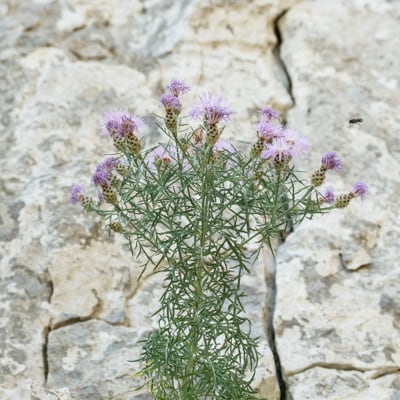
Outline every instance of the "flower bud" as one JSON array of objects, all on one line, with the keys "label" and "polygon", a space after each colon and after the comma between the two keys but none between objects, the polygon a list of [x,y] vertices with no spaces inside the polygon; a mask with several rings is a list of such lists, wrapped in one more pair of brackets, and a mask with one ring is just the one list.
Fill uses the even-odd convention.
[{"label": "flower bud", "polygon": [[116,205],[118,204],[118,200],[117,195],[113,188],[109,185],[102,185],[101,184],[103,197],[106,202],[112,204],[112,205]]},{"label": "flower bud", "polygon": [[123,231],[123,227],[122,226],[119,222],[115,221],[113,221],[109,223],[108,227],[115,232],[120,233]]},{"label": "flower bud", "polygon": [[318,187],[318,186],[322,185],[325,180],[326,173],[326,169],[322,167],[321,168],[314,172],[311,177],[311,182],[314,187]]},{"label": "flower bud", "polygon": [[126,148],[128,152],[132,154],[137,156],[140,155],[141,148],[141,144],[139,139],[135,134],[131,134],[127,136],[126,135],[125,142]]}]

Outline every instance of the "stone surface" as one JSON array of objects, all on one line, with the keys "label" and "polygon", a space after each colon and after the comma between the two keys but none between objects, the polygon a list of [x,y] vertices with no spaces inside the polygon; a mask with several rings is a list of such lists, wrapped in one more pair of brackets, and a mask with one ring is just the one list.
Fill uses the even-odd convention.
[{"label": "stone surface", "polygon": [[137,379],[132,378],[138,367],[136,363],[129,362],[138,358],[140,354],[140,348],[137,342],[140,337],[135,329],[122,326],[113,326],[99,320],[92,320],[74,324],[52,331],[49,336],[48,350],[50,370],[48,378],[48,386],[56,388],[67,387],[73,398],[99,400],[106,398],[143,399],[151,398],[143,393],[134,392],[135,387],[141,382]]},{"label": "stone surface", "polygon": [[332,400],[343,399],[354,400],[377,399],[383,399],[394,400],[400,398],[400,378],[398,374],[375,377],[368,376],[368,374],[358,371],[339,371],[334,368],[330,369],[317,367],[289,379],[291,391],[293,398],[308,400]]},{"label": "stone surface", "polygon": [[[274,322],[278,349],[289,392],[294,399],[384,398],[393,399],[399,397],[398,389],[391,384],[398,381],[400,358],[398,300],[400,293],[400,265],[398,260],[399,216],[397,203],[398,179],[400,175],[397,132],[400,121],[398,112],[400,75],[398,65],[398,51],[394,31],[399,22],[400,10],[398,3],[386,1],[332,1],[305,1],[289,10],[281,22],[283,43],[281,53],[291,79],[296,106],[289,111],[288,118],[307,133],[312,132],[311,138],[314,148],[324,152],[335,149],[341,156],[346,169],[340,174],[328,174],[329,185],[345,193],[356,180],[369,182],[370,195],[365,201],[302,225],[279,249],[277,261],[277,296]],[[318,152],[314,152],[311,157],[303,162],[305,169],[318,167]],[[355,115],[361,116],[364,121],[360,126],[348,125],[348,119]],[[303,28],[305,19],[314,29]],[[383,378],[376,379],[370,376],[386,374]]]},{"label": "stone surface", "polygon": [[[400,218],[398,213],[400,97],[399,48],[397,44],[400,9],[400,2],[385,0],[255,0],[247,2],[214,0],[175,2],[169,1],[43,0],[2,0],[0,6],[0,323],[0,398],[14,400],[146,399],[146,394],[132,393],[134,365],[126,360],[135,358],[140,348],[137,341],[156,325],[149,317],[160,294],[160,281],[152,277],[136,284],[140,261],[132,258],[124,241],[108,233],[102,222],[66,204],[69,190],[73,182],[87,182],[95,164],[111,149],[109,140],[98,135],[101,116],[107,109],[127,108],[145,116],[149,128],[144,134],[147,145],[158,137],[151,112],[159,113],[158,97],[171,77],[184,78],[194,89],[184,98],[187,107],[201,91],[210,90],[223,94],[230,102],[235,113],[224,133],[242,146],[253,140],[258,108],[269,104],[282,111],[289,124],[300,128],[311,140],[315,151],[298,165],[308,172],[318,167],[320,154],[333,149],[341,154],[346,167],[342,174],[328,174],[329,184],[341,193],[349,189],[356,179],[368,182],[371,194],[363,203],[356,199],[350,208],[317,218],[295,230],[278,249],[276,264],[265,253],[252,274],[243,281],[249,295],[245,304],[254,324],[254,334],[261,335],[261,359],[255,380],[263,396],[271,400],[280,398],[272,353],[269,321],[273,311],[276,342],[287,390],[286,399],[400,399],[399,389],[400,347],[399,317],[400,273],[398,246],[400,239]],[[356,126],[347,123],[352,116],[362,116],[363,123]]]}]

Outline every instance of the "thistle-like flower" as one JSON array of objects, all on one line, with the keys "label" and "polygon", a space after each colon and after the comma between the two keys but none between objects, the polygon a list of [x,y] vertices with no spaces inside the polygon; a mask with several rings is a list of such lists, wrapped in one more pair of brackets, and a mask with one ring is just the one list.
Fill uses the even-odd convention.
[{"label": "thistle-like flower", "polygon": [[331,170],[340,171],[342,168],[342,162],[338,157],[335,152],[329,152],[325,154],[324,154],[321,160],[321,168],[327,170]]},{"label": "thistle-like flower", "polygon": [[93,202],[91,198],[87,197],[84,192],[84,189],[82,185],[77,184],[72,187],[70,194],[70,199],[69,199],[71,204],[76,204],[80,202],[83,208],[88,211]]},{"label": "thistle-like flower", "polygon": [[307,139],[303,136],[296,130],[291,128],[284,128],[282,134],[282,135],[290,146],[291,146],[291,150],[293,154],[293,156],[298,157],[302,156],[310,151],[311,147]]},{"label": "thistle-like flower", "polygon": [[190,117],[195,118],[202,117],[207,133],[207,143],[212,147],[218,140],[220,133],[217,124],[221,121],[228,121],[232,113],[229,108],[224,102],[220,96],[214,96],[210,92],[202,94],[199,98],[200,102],[190,110]]},{"label": "thistle-like flower", "polygon": [[293,157],[295,155],[292,149],[292,145],[283,137],[279,137],[273,139],[271,143],[267,143],[265,149],[261,154],[261,158],[267,160],[272,160],[276,168],[280,170],[286,168],[290,161]]},{"label": "thistle-like flower", "polygon": [[143,119],[125,111],[114,111],[106,114],[103,122],[101,134],[109,134],[112,138],[117,149],[121,151],[126,151],[139,156],[141,148],[141,144],[137,135],[144,126]]},{"label": "thistle-like flower", "polygon": [[363,201],[368,193],[368,188],[366,184],[362,182],[357,182],[353,185],[353,189],[351,193],[352,193],[354,197],[360,197]]},{"label": "thistle-like flower", "polygon": [[269,121],[273,119],[279,119],[279,112],[278,112],[267,106],[260,110],[260,112],[262,115],[264,120]]},{"label": "thistle-like flower", "polygon": [[311,182],[314,187],[318,187],[324,182],[327,170],[331,170],[340,171],[342,168],[342,161],[340,160],[335,152],[328,152],[322,156],[321,161],[321,165],[319,169],[312,174],[311,178]]},{"label": "thistle-like flower", "polygon": [[166,110],[166,111],[170,110],[175,112],[175,113],[179,114],[182,108],[181,102],[180,102],[179,98],[175,96],[170,93],[166,93],[161,97],[160,101]]},{"label": "thistle-like flower", "polygon": [[322,194],[322,198],[320,198],[320,203],[323,204],[321,203],[333,204],[335,201],[335,196],[334,192],[332,188],[327,188]]},{"label": "thistle-like flower", "polygon": [[283,127],[280,125],[275,124],[270,121],[270,120],[263,119],[256,125],[256,129],[260,137],[264,137],[265,141],[270,141],[274,138],[280,137],[283,136]]},{"label": "thistle-like flower", "polygon": [[194,106],[190,112],[191,117],[194,118],[202,117],[204,121],[207,125],[213,125],[218,123],[221,121],[228,121],[232,113],[227,105],[220,96],[214,96],[212,93],[208,92],[203,94],[199,97],[200,103]]},{"label": "thistle-like flower", "polygon": [[176,97],[177,97],[181,94],[185,93],[190,90],[190,87],[186,85],[184,81],[182,80],[173,79],[167,86],[167,88],[170,94]]},{"label": "thistle-like flower", "polygon": [[138,133],[144,127],[144,123],[142,118],[136,116],[124,110],[125,111],[112,111],[105,114],[102,126],[101,135],[105,135],[109,134],[111,137],[120,136],[124,137],[130,134],[134,133]]},{"label": "thistle-like flower", "polygon": [[177,131],[177,125],[178,117],[181,111],[182,107],[181,103],[178,97],[170,93],[166,93],[161,97],[160,102],[164,106],[165,110],[165,124],[168,129],[175,135]]},{"label": "thistle-like flower", "polygon": [[73,186],[70,193],[70,203],[72,204],[76,204],[81,201],[85,197],[83,185],[77,184]]},{"label": "thistle-like flower", "polygon": [[352,199],[356,197],[360,197],[363,201],[364,200],[368,192],[368,188],[366,184],[362,182],[356,182],[353,186],[353,190],[350,192],[346,194],[341,195],[337,197],[335,203],[335,207],[339,208],[343,208],[347,206],[351,200]]},{"label": "thistle-like flower", "polygon": [[92,181],[99,189],[99,191],[101,187],[101,193],[99,193],[99,199],[103,198],[108,203],[116,205],[118,201],[116,193],[112,186],[114,180],[113,171],[116,165],[120,161],[112,157],[109,157],[102,162],[97,165],[94,173],[92,176]]}]

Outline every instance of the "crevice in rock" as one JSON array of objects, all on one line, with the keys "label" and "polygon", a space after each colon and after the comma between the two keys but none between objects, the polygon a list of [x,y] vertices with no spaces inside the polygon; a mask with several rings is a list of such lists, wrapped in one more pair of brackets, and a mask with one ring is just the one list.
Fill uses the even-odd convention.
[{"label": "crevice in rock", "polygon": [[289,9],[285,9],[277,15],[273,22],[273,27],[274,33],[276,37],[276,44],[273,50],[273,54],[275,58],[277,64],[282,72],[284,79],[284,83],[292,102],[292,106],[295,106],[296,102],[293,93],[292,82],[291,77],[288,71],[288,69],[282,57],[281,52],[281,47],[283,42],[281,30],[279,25],[281,20],[285,15]]},{"label": "crevice in rock", "polygon": [[75,317],[74,317],[55,323],[52,329],[54,331],[67,326],[73,325],[79,323],[88,321],[95,318],[92,318],[92,316],[83,317],[79,316]]},{"label": "crevice in rock", "polygon": [[44,329],[43,333],[44,339],[42,346],[43,367],[44,375],[44,385],[46,386],[47,384],[49,371],[48,352],[48,345],[49,335],[51,331],[51,330],[50,326],[45,326]]},{"label": "crevice in rock", "polygon": [[283,371],[281,365],[280,358],[277,347],[276,342],[274,323],[274,317],[276,302],[277,285],[276,284],[276,268],[275,255],[273,259],[274,260],[273,264],[266,274],[266,285],[268,289],[268,293],[269,295],[267,301],[268,314],[267,325],[267,337],[268,343],[273,355],[277,379],[280,391],[280,400],[286,400],[290,399],[287,396],[288,393],[285,380]]},{"label": "crevice in rock", "polygon": [[379,369],[371,376],[371,379],[378,379],[384,376],[390,375],[393,374],[399,374],[400,372],[400,367],[388,367],[387,369],[383,368],[383,370]]},{"label": "crevice in rock", "polygon": [[49,304],[51,304],[52,298],[54,291],[54,285],[52,280],[50,278],[47,282],[48,289],[49,295],[48,293],[48,298],[47,300]]},{"label": "crevice in rock", "polygon": [[388,374],[400,372],[400,368],[396,366],[387,366],[375,367],[367,368],[357,367],[351,364],[341,363],[331,363],[317,362],[307,365],[306,367],[296,370],[287,373],[288,376],[294,376],[315,368],[320,368],[336,370],[341,371],[354,371],[362,373],[369,372],[374,374],[371,375],[371,379],[375,379]]}]

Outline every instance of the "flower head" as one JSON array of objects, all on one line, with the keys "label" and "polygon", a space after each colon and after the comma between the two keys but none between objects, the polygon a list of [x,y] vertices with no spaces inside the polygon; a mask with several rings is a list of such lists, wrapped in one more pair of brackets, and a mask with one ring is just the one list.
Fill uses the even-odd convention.
[{"label": "flower head", "polygon": [[110,111],[105,114],[104,117],[102,125],[101,133],[99,133],[103,136],[109,135],[113,137],[115,136],[119,136],[120,134],[120,124],[122,116],[126,113],[123,111]]},{"label": "flower head", "polygon": [[176,110],[180,112],[182,107],[181,103],[178,97],[177,97],[170,93],[166,93],[161,97],[160,101],[166,110]]},{"label": "flower head", "polygon": [[292,145],[288,143],[284,137],[277,137],[272,140],[272,143],[267,143],[265,150],[263,150],[261,154],[261,158],[266,159],[270,159],[280,161],[290,160],[294,155],[294,153],[292,149]]},{"label": "flower head", "polygon": [[181,94],[185,93],[190,90],[190,87],[186,85],[184,81],[182,80],[173,79],[167,86],[167,88],[170,94],[176,97],[177,97]]},{"label": "flower head", "polygon": [[100,169],[104,169],[110,173],[115,169],[116,165],[120,164],[121,162],[118,158],[112,157],[107,157],[103,162],[99,163],[97,167],[96,168]]},{"label": "flower head", "polygon": [[97,186],[107,186],[110,184],[110,180],[111,176],[106,170],[102,169],[97,170],[97,168],[95,172],[92,176],[92,182]]},{"label": "flower head", "polygon": [[368,193],[368,188],[366,184],[362,182],[356,182],[353,186],[353,190],[352,192],[355,197],[360,197],[363,201]]},{"label": "flower head", "polygon": [[331,169],[336,171],[340,171],[342,168],[342,162],[337,156],[335,152],[329,152],[324,155],[323,156],[321,160],[321,164],[324,169]]},{"label": "flower head", "polygon": [[262,115],[264,120],[269,121],[272,119],[278,119],[280,114],[278,112],[267,106],[260,110],[260,112]]},{"label": "flower head", "polygon": [[281,125],[277,125],[270,122],[270,120],[262,119],[256,126],[257,131],[261,137],[262,137],[267,140],[273,139],[274,138],[281,137],[283,134],[283,129]]},{"label": "flower head", "polygon": [[132,114],[127,113],[121,117],[121,128],[122,136],[128,136],[140,131],[144,126],[144,124],[143,119]]},{"label": "flower head", "polygon": [[82,185],[78,184],[77,184],[73,186],[70,193],[70,197],[69,199],[71,204],[75,204],[80,201],[84,199],[85,195],[84,194],[84,189]]},{"label": "flower head", "polygon": [[290,128],[283,128],[282,134],[286,141],[290,144],[293,155],[297,157],[301,156],[310,151],[311,147],[309,143],[306,138],[301,135],[297,130]]},{"label": "flower head", "polygon": [[141,118],[129,113],[126,111],[113,111],[105,114],[102,126],[101,135],[106,135],[108,134],[112,137],[123,137],[135,132],[139,131],[143,128],[144,124],[143,120]]},{"label": "flower head", "polygon": [[121,161],[116,158],[112,157],[108,157],[103,161],[96,166],[95,172],[92,177],[92,181],[96,186],[100,186],[109,185],[112,177],[112,173],[117,165]]},{"label": "flower head", "polygon": [[221,121],[228,121],[232,113],[224,102],[220,96],[214,96],[209,92],[204,94],[199,97],[200,103],[192,108],[190,112],[191,117],[194,118],[202,117],[207,124],[212,125],[216,124]]},{"label": "flower head", "polygon": [[322,197],[323,195],[323,202],[330,204],[333,204],[335,201],[335,196],[334,192],[332,188],[328,188],[323,192]]}]

